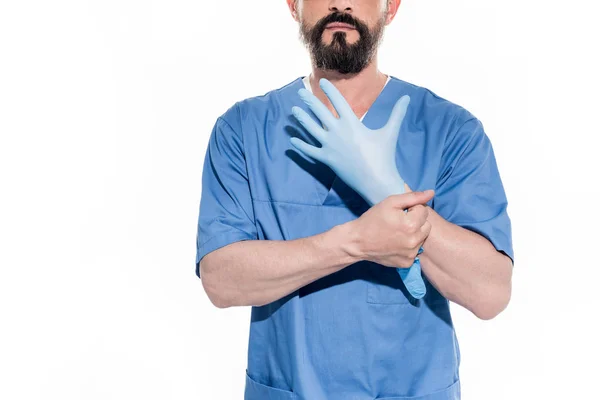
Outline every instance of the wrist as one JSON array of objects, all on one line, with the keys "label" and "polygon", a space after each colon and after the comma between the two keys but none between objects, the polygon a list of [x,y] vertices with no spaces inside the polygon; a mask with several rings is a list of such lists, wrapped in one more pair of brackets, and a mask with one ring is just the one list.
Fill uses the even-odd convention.
[{"label": "wrist", "polygon": [[394,174],[383,180],[374,179],[370,182],[370,186],[368,191],[371,196],[367,199],[371,206],[375,205],[389,196],[394,195],[408,193],[412,191],[401,177],[399,174]]},{"label": "wrist", "polygon": [[332,230],[332,233],[337,237],[340,248],[347,258],[349,264],[361,261],[366,259],[361,246],[362,241],[360,233],[356,227],[355,220],[335,226]]},{"label": "wrist", "polygon": [[391,195],[400,193],[397,185],[389,185],[384,183],[372,182],[370,186],[363,192],[359,193],[368,204],[369,206],[373,206],[379,203]]}]

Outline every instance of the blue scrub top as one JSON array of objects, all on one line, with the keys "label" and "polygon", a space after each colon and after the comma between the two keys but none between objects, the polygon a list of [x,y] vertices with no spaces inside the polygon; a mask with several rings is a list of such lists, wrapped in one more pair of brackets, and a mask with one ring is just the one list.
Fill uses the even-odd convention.
[{"label": "blue scrub top", "polygon": [[[314,282],[268,305],[252,306],[244,400],[342,400],[403,399],[436,400],[460,399],[460,352],[447,301],[426,279],[427,295],[421,300],[411,299],[395,269],[362,260]],[[320,145],[291,115],[292,106],[301,107],[316,118],[296,93],[304,85],[301,77],[276,90],[238,102],[218,118],[210,137],[204,160],[197,240],[196,273],[200,278],[199,262],[207,253],[233,242],[244,240],[291,240],[318,234],[357,218],[368,209],[367,203],[332,172],[326,165],[303,156],[292,147],[288,138],[296,136],[311,144]],[[465,109],[442,98],[430,91],[392,76],[364,118],[363,123],[374,130],[386,124],[395,102],[406,93],[412,98],[397,141],[396,162],[400,173],[413,191],[435,188],[435,197],[427,204],[448,221],[483,235],[499,250],[514,260],[507,201],[491,144],[480,121]]]}]

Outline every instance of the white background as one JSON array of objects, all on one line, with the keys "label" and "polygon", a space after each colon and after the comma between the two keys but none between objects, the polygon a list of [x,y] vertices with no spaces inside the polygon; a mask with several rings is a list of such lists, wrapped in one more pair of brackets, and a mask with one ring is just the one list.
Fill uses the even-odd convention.
[{"label": "white background", "polygon": [[[41,1],[0,2],[0,317],[0,399],[242,399],[250,308],[217,309],[211,305],[193,269],[202,162],[210,131],[217,117],[236,101],[272,90],[310,72],[309,59],[284,1],[201,1],[167,0]],[[596,13],[579,5],[595,2],[443,0],[404,0],[395,21],[388,27],[380,52],[380,70],[429,89],[471,111],[482,120],[495,151],[509,201],[516,261],[512,302],[498,318],[483,322],[457,305],[452,309],[462,354],[461,374],[464,400],[591,398],[598,395],[598,246],[598,82],[597,44],[592,29]]]}]

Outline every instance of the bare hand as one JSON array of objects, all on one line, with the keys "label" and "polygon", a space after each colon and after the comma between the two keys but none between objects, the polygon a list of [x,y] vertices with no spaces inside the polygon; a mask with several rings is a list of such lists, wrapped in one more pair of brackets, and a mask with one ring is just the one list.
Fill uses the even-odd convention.
[{"label": "bare hand", "polygon": [[[408,268],[412,266],[419,249],[428,236],[431,230],[431,225],[428,221],[429,212],[426,204],[434,195],[433,189],[423,192],[412,192],[389,196],[379,203],[373,206],[352,223],[358,238],[357,246],[360,259],[369,260],[390,267]],[[408,212],[403,211],[408,208]]]}]

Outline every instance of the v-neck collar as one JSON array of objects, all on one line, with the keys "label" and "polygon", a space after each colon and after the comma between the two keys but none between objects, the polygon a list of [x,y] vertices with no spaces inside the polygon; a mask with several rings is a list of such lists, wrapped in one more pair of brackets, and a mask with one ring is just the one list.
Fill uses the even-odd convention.
[{"label": "v-neck collar", "polygon": [[[315,179],[316,190],[319,197],[320,204],[331,206],[342,206],[368,208],[366,201],[357,193],[343,182],[329,167],[323,164],[324,168],[323,173],[330,175],[330,179]],[[371,129],[377,129],[385,125],[395,103],[404,93],[398,93],[398,90],[394,90],[402,81],[389,74],[388,78],[383,88],[361,120],[364,125]],[[298,85],[306,87],[305,79],[308,77],[304,76],[297,79]],[[314,115],[305,105],[301,106],[310,114]],[[331,182],[330,186],[323,182]],[[311,90],[310,85],[308,85],[308,90]]]},{"label": "v-neck collar", "polygon": [[[312,88],[310,84],[309,76],[308,75],[301,78],[305,88],[312,93],[313,93]],[[381,95],[388,84],[391,81],[392,77],[391,75],[388,75],[387,79],[383,87],[378,96],[382,96]],[[370,109],[373,105],[374,105],[375,101],[371,106],[360,119],[360,121],[363,121],[365,117],[368,113]]]}]

